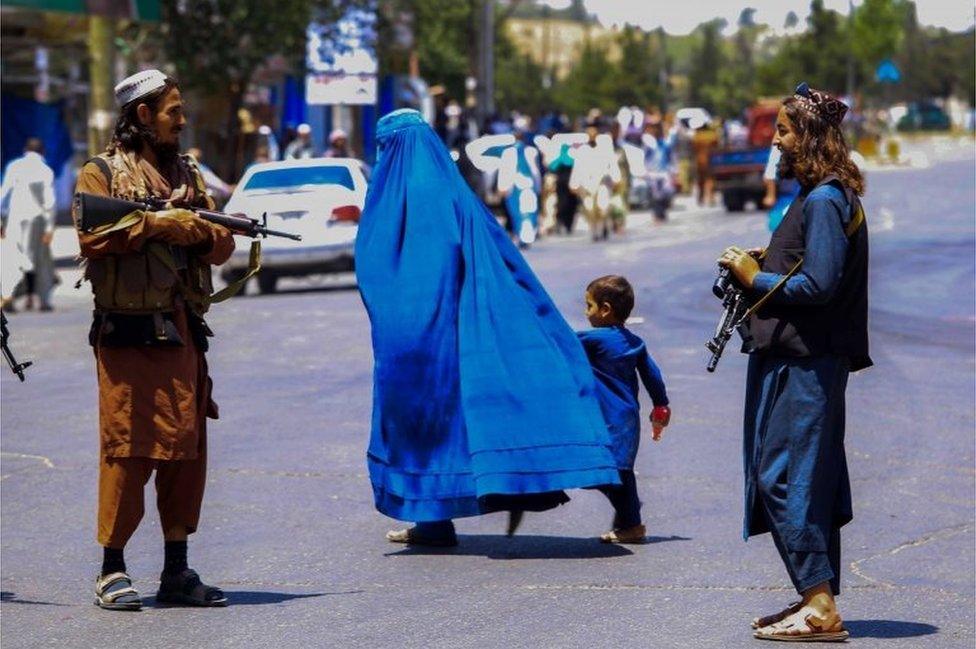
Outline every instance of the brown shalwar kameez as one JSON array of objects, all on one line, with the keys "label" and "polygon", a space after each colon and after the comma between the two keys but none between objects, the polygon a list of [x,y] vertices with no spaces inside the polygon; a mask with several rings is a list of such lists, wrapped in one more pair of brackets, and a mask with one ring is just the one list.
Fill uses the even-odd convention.
[{"label": "brown shalwar kameez", "polygon": [[[143,516],[143,488],[155,468],[156,474],[157,503],[164,532],[182,527],[188,534],[196,530],[205,483],[206,457],[206,417],[217,418],[217,408],[211,397],[211,383],[203,350],[198,347],[190,330],[186,302],[177,297],[172,319],[185,345],[176,347],[110,347],[101,345],[98,333],[93,341],[98,376],[101,461],[99,483],[98,542],[105,547],[123,548]],[[139,252],[160,230],[153,214],[148,213],[132,227],[105,234],[79,233],[81,255],[88,259]],[[234,250],[233,236],[224,228],[207,225],[211,233],[208,241],[188,250],[206,264],[222,264]],[[120,152],[134,177],[145,182],[145,189],[154,196],[169,198],[175,188],[154,167],[134,154]],[[76,191],[102,195],[113,195],[104,172],[91,162],[81,169]],[[190,204],[212,207],[208,196],[195,192],[196,183],[189,180]]]}]

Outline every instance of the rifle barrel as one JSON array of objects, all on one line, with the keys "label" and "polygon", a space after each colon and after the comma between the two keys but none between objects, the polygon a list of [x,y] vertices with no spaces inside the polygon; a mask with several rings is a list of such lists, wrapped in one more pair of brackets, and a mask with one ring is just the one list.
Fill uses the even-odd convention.
[{"label": "rifle barrel", "polygon": [[262,228],[257,231],[261,234],[265,236],[275,236],[282,237],[297,241],[301,241],[303,236],[291,233]]}]

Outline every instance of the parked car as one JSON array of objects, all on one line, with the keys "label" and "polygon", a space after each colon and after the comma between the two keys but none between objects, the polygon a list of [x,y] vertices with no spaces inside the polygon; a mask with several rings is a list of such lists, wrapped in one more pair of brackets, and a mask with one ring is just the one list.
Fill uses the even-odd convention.
[{"label": "parked car", "polygon": [[951,126],[950,118],[946,112],[936,104],[925,102],[916,102],[908,105],[906,114],[897,121],[897,130],[902,131],[949,130]]},{"label": "parked car", "polygon": [[[344,158],[313,158],[255,164],[247,169],[224,209],[230,213],[242,213],[255,219],[266,215],[269,228],[301,234],[302,242],[271,237],[262,241],[262,268],[256,276],[260,293],[274,293],[279,278],[324,273],[351,271],[354,267],[354,247],[361,212],[364,207],[367,183],[363,165],[359,160]],[[244,246],[237,250],[222,267],[221,276],[227,282],[242,276],[248,267],[248,248]]]}]

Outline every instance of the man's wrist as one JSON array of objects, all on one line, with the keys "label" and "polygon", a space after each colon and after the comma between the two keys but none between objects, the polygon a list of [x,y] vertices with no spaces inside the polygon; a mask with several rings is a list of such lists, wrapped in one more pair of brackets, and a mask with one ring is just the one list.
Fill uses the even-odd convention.
[{"label": "man's wrist", "polygon": [[769,292],[774,287],[781,277],[780,275],[774,273],[759,271],[754,275],[751,288],[756,291],[764,293]]}]

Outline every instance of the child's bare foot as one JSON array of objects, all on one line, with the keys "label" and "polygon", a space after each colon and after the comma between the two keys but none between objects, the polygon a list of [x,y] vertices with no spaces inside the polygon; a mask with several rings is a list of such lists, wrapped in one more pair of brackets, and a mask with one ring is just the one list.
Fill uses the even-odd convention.
[{"label": "child's bare foot", "polygon": [[645,542],[646,532],[646,527],[642,524],[622,529],[616,529],[604,534],[600,538],[600,542],[606,543],[641,544]]}]

